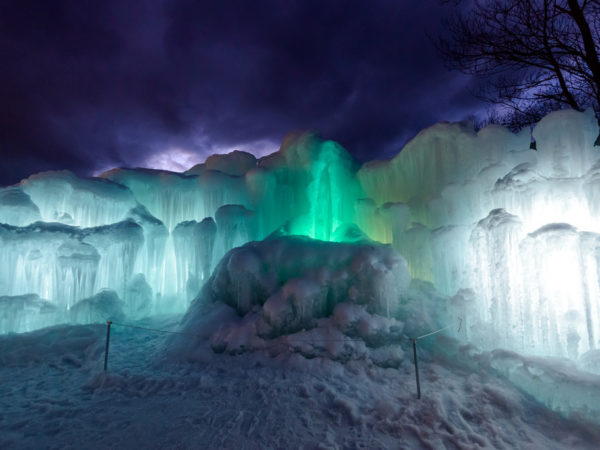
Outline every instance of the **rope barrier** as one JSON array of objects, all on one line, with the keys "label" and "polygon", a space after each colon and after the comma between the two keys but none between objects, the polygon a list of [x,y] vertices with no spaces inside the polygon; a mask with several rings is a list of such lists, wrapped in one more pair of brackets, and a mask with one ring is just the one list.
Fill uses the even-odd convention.
[{"label": "rope barrier", "polygon": [[[201,335],[193,333],[184,332],[169,330],[158,329],[114,322],[112,321],[107,321],[107,326],[114,325],[129,328],[163,333],[174,334],[196,337],[202,337]],[[335,342],[353,342],[364,341],[364,339],[358,338],[349,338],[337,339],[318,339],[318,343]],[[305,339],[300,339],[292,337],[287,338],[293,343],[309,343],[316,344],[317,340],[313,339],[309,340]],[[449,326],[440,329],[415,338],[409,338],[410,341],[417,340],[436,334],[449,328]],[[286,343],[277,343],[273,345],[282,345]],[[110,335],[107,333],[107,341]]]},{"label": "rope barrier", "polygon": [[[168,330],[164,330],[127,324],[118,323],[107,320],[107,330],[105,354],[104,371],[107,370],[108,355],[111,325],[115,325],[128,328],[156,332],[190,336],[198,338],[202,336],[198,334]],[[291,344],[300,343],[308,343],[314,345],[332,342],[343,342],[364,341],[363,339],[357,338],[333,339],[326,339],[312,340],[292,338],[288,337],[289,342],[279,342],[273,343],[258,350],[264,350],[279,346],[286,346],[291,349]],[[449,325],[438,330],[430,332],[415,338],[408,338],[412,341],[417,391],[417,398],[421,399],[420,381],[419,376],[417,354],[417,347],[416,342],[421,339],[437,334],[449,328]]]},{"label": "rope barrier", "polygon": [[[129,328],[150,331],[173,334],[183,335],[195,337],[203,337],[199,334],[176,331],[157,329],[152,328],[114,322],[111,321],[110,324],[124,327]],[[359,341],[364,341],[364,339],[358,338],[346,338],[342,339],[319,339],[319,342],[336,342]],[[419,340],[426,337],[436,334],[449,328],[449,325],[440,329],[423,335],[415,338],[408,338],[412,341],[415,340]],[[315,340],[310,340],[300,339],[288,337],[291,341],[296,342],[300,342],[315,343]]]},{"label": "rope barrier", "polygon": [[413,339],[415,340],[419,340],[425,337],[427,337],[436,334],[449,328],[449,326],[447,326],[435,331],[431,332],[416,338]]},{"label": "rope barrier", "polygon": [[166,333],[184,335],[197,337],[201,337],[201,335],[192,333],[181,332],[177,331],[165,330],[156,329],[145,327],[137,326],[126,324],[122,324],[114,322],[110,322],[113,324],[111,325],[116,325],[129,328],[144,330],[151,331]]},{"label": "rope barrier", "polygon": [[[198,338],[203,336],[197,334],[177,331],[157,329],[152,328],[120,323],[106,320],[107,328],[104,367],[105,372],[107,369],[108,357],[110,338],[110,334],[111,326],[114,325],[122,327],[147,331],[181,335],[189,336]],[[320,343],[341,342],[353,342],[364,341],[363,339],[357,338],[331,339],[321,339],[317,340],[313,339],[312,340],[293,338],[288,337],[289,342],[274,342],[257,350],[264,350],[281,346],[286,346],[289,348],[293,348],[291,344],[302,343],[306,343],[316,345]]]},{"label": "rope barrier", "polygon": [[[166,333],[184,335],[196,337],[203,337],[198,334],[167,330],[156,329],[147,327],[136,326],[127,324],[123,324],[114,322],[111,322],[112,325],[116,325],[129,328],[151,331]],[[363,341],[363,339],[357,338],[348,338],[344,339],[319,339],[319,342],[336,342],[359,341]],[[294,342],[298,342],[315,343],[315,341],[311,340],[292,338],[289,337],[287,338]]]},{"label": "rope barrier", "polygon": [[417,340],[434,335],[449,328],[449,325],[440,329],[423,335],[415,338],[408,338],[412,341],[413,349],[413,354],[414,360],[415,372],[417,391],[417,398],[420,399],[421,397],[420,383],[418,366],[417,351],[417,346],[416,344]]}]

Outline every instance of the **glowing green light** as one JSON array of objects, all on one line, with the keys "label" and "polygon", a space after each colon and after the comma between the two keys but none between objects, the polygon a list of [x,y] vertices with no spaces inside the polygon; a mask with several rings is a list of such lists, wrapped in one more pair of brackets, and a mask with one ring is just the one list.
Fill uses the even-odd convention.
[{"label": "glowing green light", "polygon": [[309,205],[309,210],[308,214],[296,222],[293,232],[306,235],[316,239],[328,241],[334,240],[334,232],[340,225],[354,222],[354,204],[359,192],[359,187],[356,180],[354,162],[344,149],[332,141],[317,143],[319,147],[315,153],[316,157],[310,167],[310,181],[306,189]]}]

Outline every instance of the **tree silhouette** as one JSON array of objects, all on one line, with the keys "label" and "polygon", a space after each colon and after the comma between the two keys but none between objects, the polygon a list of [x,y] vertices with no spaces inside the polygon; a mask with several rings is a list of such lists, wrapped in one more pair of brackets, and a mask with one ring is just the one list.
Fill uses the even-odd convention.
[{"label": "tree silhouette", "polygon": [[[485,100],[501,107],[504,112],[501,116],[503,123],[514,130],[537,122],[548,112],[566,107],[581,111],[592,106],[600,123],[600,62],[598,51],[600,40],[600,0],[475,0],[467,6],[464,1],[458,0],[459,11],[446,20],[447,34],[437,39],[437,46],[448,67],[483,78],[488,82],[478,95]],[[594,145],[600,145],[600,136]]]}]

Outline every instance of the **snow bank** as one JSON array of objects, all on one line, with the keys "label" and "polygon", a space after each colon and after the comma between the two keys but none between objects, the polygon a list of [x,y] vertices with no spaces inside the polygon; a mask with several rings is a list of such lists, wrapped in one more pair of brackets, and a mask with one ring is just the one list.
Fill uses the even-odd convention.
[{"label": "snow bank", "polygon": [[41,365],[45,367],[58,363],[76,367],[81,367],[85,365],[91,365],[98,366],[98,362],[103,349],[106,326],[94,325],[69,326],[61,325],[23,334],[0,336],[0,367],[6,368],[13,367]]},{"label": "snow bank", "polygon": [[234,354],[263,349],[276,354],[291,349],[307,357],[324,356],[338,360],[361,359],[368,358],[376,364],[384,366],[396,366],[402,358],[401,346],[391,345],[402,338],[403,324],[395,318],[399,313],[401,298],[406,291],[410,280],[405,260],[390,247],[366,241],[351,244],[325,242],[297,236],[275,236],[260,242],[252,242],[230,251],[221,261],[182,321],[181,331],[189,335],[174,339],[173,352],[185,358],[198,356],[197,349],[208,341],[213,351]]}]

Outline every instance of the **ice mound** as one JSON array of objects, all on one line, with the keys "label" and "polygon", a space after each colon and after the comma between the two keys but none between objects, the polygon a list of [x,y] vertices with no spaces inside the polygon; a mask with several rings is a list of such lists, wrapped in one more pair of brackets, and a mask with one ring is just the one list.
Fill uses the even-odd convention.
[{"label": "ice mound", "polygon": [[[488,383],[494,377],[507,380],[536,403],[559,414],[564,419],[574,420],[596,429],[600,422],[600,374],[591,373],[593,368],[585,365],[594,365],[595,351],[589,352],[580,359],[577,365],[572,359],[562,358],[527,356],[508,350],[498,349],[483,352],[471,345],[466,345],[446,334],[438,337],[435,349],[432,349],[439,361],[443,361],[450,366],[458,363],[462,368],[479,375],[486,374]],[[577,445],[571,445],[563,448],[579,448]],[[503,400],[502,405],[506,404]]]},{"label": "ice mound", "polygon": [[579,365],[583,370],[600,375],[600,350],[596,349],[595,350],[591,350],[585,353],[580,357],[578,361]]},{"label": "ice mound", "polygon": [[227,253],[190,307],[182,322],[180,332],[187,333],[172,340],[174,352],[185,358],[199,358],[208,343],[212,351],[233,354],[265,349],[274,354],[290,350],[308,357],[324,356],[337,360],[368,359],[381,366],[397,366],[402,358],[402,351],[399,345],[390,346],[402,338],[403,323],[395,318],[399,311],[402,296],[407,290],[410,280],[406,261],[389,246],[366,241],[358,243],[338,243],[318,241],[298,236],[275,236],[260,242],[251,242]]}]

